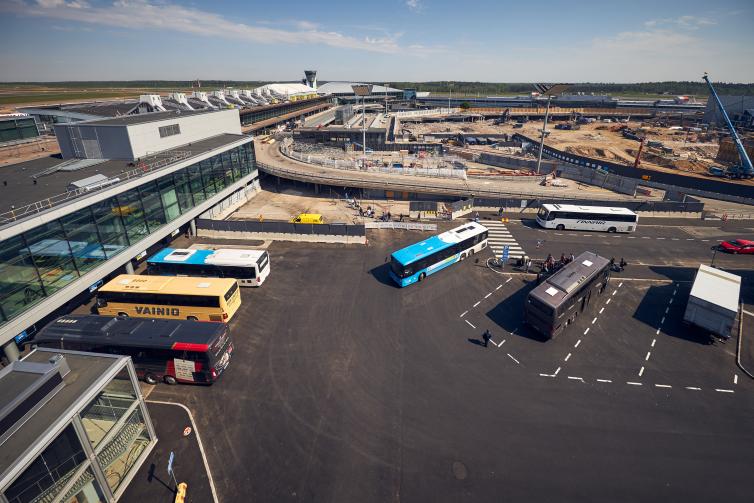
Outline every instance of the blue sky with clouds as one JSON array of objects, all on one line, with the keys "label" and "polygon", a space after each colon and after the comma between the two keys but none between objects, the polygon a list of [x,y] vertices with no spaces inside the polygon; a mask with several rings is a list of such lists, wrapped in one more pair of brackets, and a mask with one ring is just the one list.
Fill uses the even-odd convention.
[{"label": "blue sky with clouds", "polygon": [[552,81],[630,82],[656,80],[697,80],[705,70],[717,81],[754,82],[754,2],[740,0],[566,1],[512,2],[504,0],[379,0],[366,2],[333,0],[238,1],[124,0],[0,0],[0,81],[172,79],[297,80],[305,68],[317,69],[320,79],[383,81],[457,80],[503,82]]}]

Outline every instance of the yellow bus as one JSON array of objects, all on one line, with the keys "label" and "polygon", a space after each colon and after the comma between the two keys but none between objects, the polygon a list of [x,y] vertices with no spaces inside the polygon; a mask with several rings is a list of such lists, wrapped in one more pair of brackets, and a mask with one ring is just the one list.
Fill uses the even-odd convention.
[{"label": "yellow bus", "polygon": [[237,280],[230,278],[220,278],[119,275],[99,289],[96,303],[98,314],[110,316],[182,319],[201,321],[226,322],[233,316],[240,306],[241,300]]}]

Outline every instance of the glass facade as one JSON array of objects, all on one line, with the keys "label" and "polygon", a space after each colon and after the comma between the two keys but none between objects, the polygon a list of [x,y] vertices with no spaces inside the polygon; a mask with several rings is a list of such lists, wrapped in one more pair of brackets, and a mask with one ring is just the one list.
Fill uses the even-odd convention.
[{"label": "glass facade", "polygon": [[0,243],[0,324],[12,319],[89,271],[155,232],[181,215],[255,170],[253,143],[247,143],[113,197],[37,227]]},{"label": "glass facade", "polygon": [[[91,403],[87,404],[61,432],[2,493],[10,503],[42,503],[46,502],[89,503],[112,501],[143,457],[142,455],[154,440],[150,432],[154,431],[148,422],[137,392],[138,385],[129,363],[105,386]],[[90,461],[88,453],[92,453],[96,461]]]},{"label": "glass facade", "polygon": [[39,133],[35,121],[33,117],[24,117],[20,118],[15,118],[4,120],[0,120],[0,143],[15,141],[38,137]]}]

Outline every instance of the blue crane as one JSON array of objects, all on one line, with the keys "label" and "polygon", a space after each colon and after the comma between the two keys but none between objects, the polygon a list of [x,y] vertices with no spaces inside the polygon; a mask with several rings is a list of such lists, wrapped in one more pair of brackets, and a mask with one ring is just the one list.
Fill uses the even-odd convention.
[{"label": "blue crane", "polygon": [[732,173],[738,173],[740,177],[751,178],[754,174],[754,168],[750,159],[737,133],[735,128],[730,119],[720,99],[708,77],[706,72],[702,78],[707,84],[712,95],[713,96],[731,134],[731,137],[737,149],[741,163],[740,169],[734,169]]}]

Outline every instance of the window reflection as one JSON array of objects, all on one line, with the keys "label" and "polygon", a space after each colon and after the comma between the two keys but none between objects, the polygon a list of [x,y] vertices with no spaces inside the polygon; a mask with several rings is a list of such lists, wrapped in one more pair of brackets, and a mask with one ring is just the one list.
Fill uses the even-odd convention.
[{"label": "window reflection", "polygon": [[145,218],[143,206],[137,189],[133,189],[121,194],[117,195],[117,205],[115,210],[121,218],[125,227],[130,243],[136,243],[149,234]]},{"label": "window reflection", "polygon": [[45,291],[48,296],[78,278],[78,273],[73,261],[72,250],[80,251],[86,247],[86,243],[68,242],[59,221],[53,221],[28,231],[25,236],[34,263],[45,286]]},{"label": "window reflection", "polygon": [[106,255],[103,247],[99,240],[99,235],[91,212],[91,208],[85,208],[70,215],[65,216],[61,220],[70,244],[75,262],[78,269],[82,274],[87,271],[92,269],[106,260]]},{"label": "window reflection", "polygon": [[156,231],[158,228],[167,223],[157,187],[156,182],[149,182],[139,187],[139,190],[144,208],[147,223],[150,233]]},{"label": "window reflection", "polygon": [[4,320],[10,319],[40,299],[44,297],[44,291],[36,268],[32,260],[31,255],[21,236],[17,236],[0,242],[0,305],[2,309],[2,315]]},{"label": "window reflection", "polygon": [[114,493],[125,479],[143,451],[149,445],[150,437],[140,409],[136,408],[110,442],[98,452],[97,458],[104,471],[107,482]]},{"label": "window reflection", "polygon": [[81,419],[92,447],[96,448],[116,423],[127,411],[137,398],[128,371],[124,368],[118,374],[93,401],[88,404],[80,414]]}]

